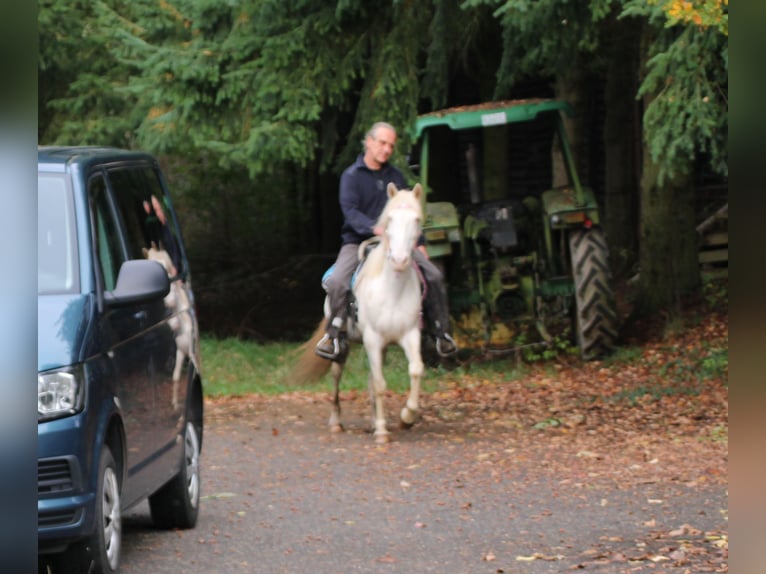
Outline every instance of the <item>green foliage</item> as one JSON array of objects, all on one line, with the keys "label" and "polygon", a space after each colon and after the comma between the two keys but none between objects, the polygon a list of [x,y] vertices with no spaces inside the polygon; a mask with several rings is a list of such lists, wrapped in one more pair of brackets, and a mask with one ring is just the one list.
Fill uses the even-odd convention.
[{"label": "green foliage", "polygon": [[501,23],[503,28],[504,46],[502,62],[497,74],[496,97],[502,97],[515,85],[525,78],[531,77],[564,75],[570,71],[574,59],[581,55],[589,55],[588,64],[595,70],[603,65],[603,55],[598,51],[602,29],[600,25],[610,14],[617,0],[591,0],[587,2],[573,2],[566,0],[466,0],[461,6],[472,7],[487,5],[495,8],[494,15]]},{"label": "green foliage", "polygon": [[[53,103],[57,110],[75,111],[67,119],[66,138],[79,129],[83,139],[96,143],[122,136],[124,145],[132,145],[158,152],[212,157],[224,169],[246,168],[251,177],[269,175],[288,166],[303,168],[315,164],[320,170],[341,169],[359,152],[358,142],[370,124],[381,118],[403,127],[416,116],[420,63],[431,12],[414,3],[390,2],[371,9],[363,2],[256,0],[223,3],[211,0],[137,0],[133,2],[106,0],[83,6],[71,23],[73,39],[83,26],[94,31],[95,58],[91,67],[80,65],[66,95]],[[55,14],[63,10],[63,3],[47,0],[55,5],[42,7],[41,38],[55,27]],[[350,127],[338,123],[344,113],[353,117]],[[107,119],[118,117],[124,122],[118,126]],[[347,145],[338,154],[338,145],[347,140]]]},{"label": "green foliage", "polygon": [[709,155],[712,169],[723,175],[728,175],[728,35],[712,27],[700,27],[693,23],[675,24],[668,20],[661,4],[648,3],[642,0],[627,1],[622,17],[637,16],[646,18],[656,31],[648,48],[647,68],[637,97],[645,97],[648,103],[644,112],[644,138],[652,158],[659,166],[658,178],[660,185],[667,178],[686,175],[701,152]]},{"label": "green foliage", "polygon": [[112,36],[97,25],[98,5],[92,2],[61,0],[41,0],[39,4],[38,21],[39,52],[38,59],[38,105],[39,127],[38,138],[41,144],[59,143],[68,144],[130,145],[135,127],[140,120],[140,112],[136,107],[136,100],[120,92],[119,86],[127,80],[130,70],[115,58],[107,48],[112,42]]},{"label": "green foliage", "polygon": [[[160,152],[211,157],[224,169],[244,167],[252,178],[286,166],[339,171],[353,159],[366,128],[383,118],[403,128],[411,122],[424,99],[434,108],[446,103],[450,78],[487,34],[488,16],[501,24],[505,44],[494,93],[500,98],[524,77],[566,75],[576,60],[596,71],[603,66],[602,36],[620,2],[613,0],[568,1],[564,0],[437,0],[427,3],[391,1],[371,6],[361,0],[325,2],[306,0],[245,0],[236,3],[211,0],[103,0],[95,2],[40,1],[40,75],[44,79],[41,100],[56,117],[44,117],[50,140],[74,143],[115,143]],[[728,6],[720,17],[718,26],[698,27],[685,14],[675,15],[667,2],[625,1],[623,15],[645,18],[659,33],[640,94],[659,94],[646,109],[647,140],[654,158],[662,160],[663,174],[685,170],[698,150],[709,153],[718,172],[726,173],[728,37],[717,30],[728,30]],[[402,129],[402,147],[406,147],[406,129]]]},{"label": "green foliage", "polygon": [[562,357],[579,355],[579,350],[577,346],[573,341],[569,332],[559,335],[553,336],[550,342],[529,343],[526,335],[523,334],[516,337],[513,344],[518,347],[521,358],[528,363],[545,362]]},{"label": "green foliage", "polygon": [[617,347],[610,356],[605,357],[604,362],[605,366],[623,366],[638,361],[642,355],[642,349],[639,347]]},{"label": "green foliage", "polygon": [[694,2],[682,0],[648,0],[648,4],[661,8],[667,19],[665,26],[669,28],[680,23],[697,26],[701,28],[713,28],[722,34],[728,36],[728,0],[698,0]]},{"label": "green foliage", "polygon": [[[364,133],[374,121],[384,119],[399,127],[401,151],[409,147],[407,127],[418,112],[478,98],[505,97],[524,79],[561,77],[580,69],[601,75],[609,55],[607,40],[618,12],[653,32],[648,69],[639,94],[647,99],[644,137],[663,174],[685,173],[703,152],[719,173],[727,173],[728,111],[728,5],[721,14],[700,12],[705,27],[696,26],[695,14],[674,13],[675,3],[662,0],[452,0],[367,2],[363,0],[93,0],[39,0],[39,143],[100,144],[143,148],[173,159],[180,202],[195,257],[209,263],[206,280],[220,271],[219,261],[241,265],[243,275],[251,270],[251,262],[266,263],[290,250],[294,235],[316,236],[304,230],[332,205],[323,195],[327,190],[318,175],[340,171],[354,159]],[[540,358],[567,351],[549,347]],[[465,79],[470,86],[456,86],[456,78]],[[401,153],[393,161],[404,168]],[[503,43],[494,43],[500,28]]]},{"label": "green foliage", "polygon": [[704,356],[700,359],[697,371],[697,375],[700,380],[705,380],[717,378],[723,378],[728,382],[728,348],[708,348]]},{"label": "green foliage", "polygon": [[639,385],[619,392],[610,398],[614,402],[626,402],[633,407],[640,402],[646,400],[656,401],[668,396],[675,396],[682,395],[695,396],[699,394],[699,389],[695,387],[686,385],[675,384],[657,383],[659,384]]},{"label": "green foliage", "polygon": [[720,311],[728,308],[728,277],[723,277],[707,276],[703,275],[703,284],[702,289],[704,298],[710,309]]},{"label": "green foliage", "polygon": [[537,430],[544,430],[550,428],[555,428],[561,426],[561,421],[556,418],[551,417],[551,418],[546,419],[537,423],[533,425],[533,428]]}]

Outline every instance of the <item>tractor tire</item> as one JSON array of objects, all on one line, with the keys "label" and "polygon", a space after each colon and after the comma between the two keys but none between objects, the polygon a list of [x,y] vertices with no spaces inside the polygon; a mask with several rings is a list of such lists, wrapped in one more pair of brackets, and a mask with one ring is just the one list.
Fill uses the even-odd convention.
[{"label": "tractor tire", "polygon": [[581,355],[584,360],[598,359],[612,352],[617,341],[619,318],[617,312],[608,259],[608,250],[603,232],[599,229],[573,231],[569,235],[569,244],[573,279],[575,287],[575,313],[574,328]]}]

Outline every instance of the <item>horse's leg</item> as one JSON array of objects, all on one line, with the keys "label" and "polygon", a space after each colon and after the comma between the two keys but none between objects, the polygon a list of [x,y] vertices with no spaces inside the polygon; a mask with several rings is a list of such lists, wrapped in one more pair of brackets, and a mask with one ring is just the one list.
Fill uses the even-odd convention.
[{"label": "horse's leg", "polygon": [[344,430],[340,420],[340,416],[341,412],[340,405],[339,393],[341,376],[344,368],[344,364],[340,362],[332,362],[331,369],[334,385],[334,390],[333,401],[329,423],[330,431],[334,433],[338,433]]},{"label": "horse's leg", "polygon": [[424,369],[420,348],[421,336],[419,329],[414,329],[403,337],[400,343],[408,360],[408,368],[410,380],[410,390],[406,404],[402,409],[400,414],[401,424],[404,428],[409,428],[416,422],[419,409],[419,397],[420,385]]},{"label": "horse's leg", "polygon": [[374,404],[374,435],[376,443],[387,443],[390,439],[386,424],[384,406],[384,397],[386,389],[386,383],[384,378],[382,369],[383,359],[383,341],[378,335],[371,332],[366,332],[364,338],[364,345],[367,352],[370,371],[368,382],[372,399]]}]

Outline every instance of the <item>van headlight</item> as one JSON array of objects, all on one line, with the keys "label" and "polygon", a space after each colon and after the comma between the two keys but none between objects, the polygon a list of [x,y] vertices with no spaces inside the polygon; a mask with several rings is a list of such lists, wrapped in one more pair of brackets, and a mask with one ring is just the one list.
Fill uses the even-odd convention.
[{"label": "van headlight", "polygon": [[83,408],[84,382],[81,369],[69,369],[65,370],[51,371],[38,374],[38,421],[64,417],[79,412]]}]

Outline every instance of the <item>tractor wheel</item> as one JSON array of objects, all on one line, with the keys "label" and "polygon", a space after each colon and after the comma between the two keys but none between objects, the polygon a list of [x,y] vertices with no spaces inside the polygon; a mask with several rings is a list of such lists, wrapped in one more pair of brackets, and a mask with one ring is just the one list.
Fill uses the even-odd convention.
[{"label": "tractor wheel", "polygon": [[618,318],[608,262],[608,249],[603,233],[600,229],[572,231],[569,236],[569,242],[576,301],[574,326],[582,358],[586,360],[592,360],[608,354],[613,350],[618,336]]}]

